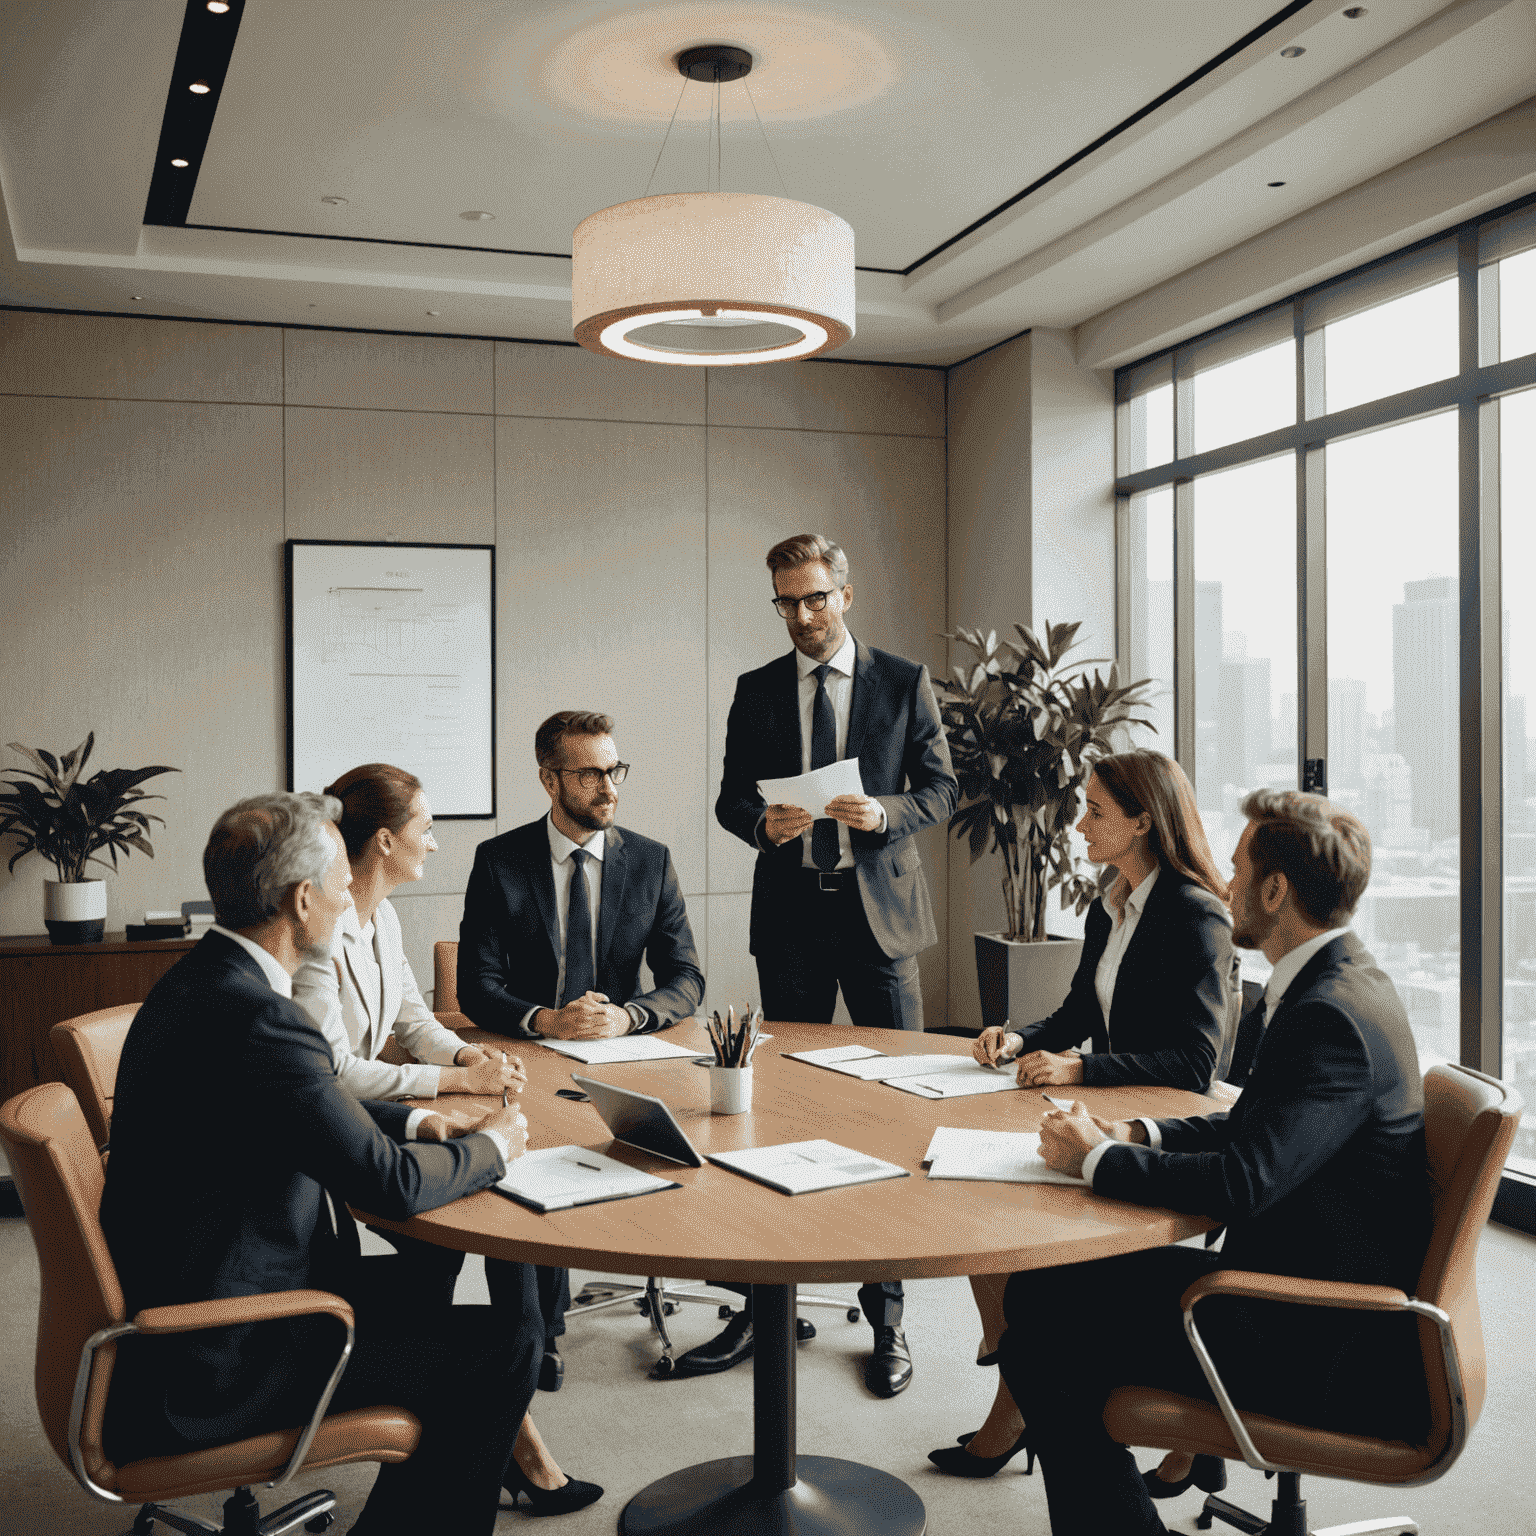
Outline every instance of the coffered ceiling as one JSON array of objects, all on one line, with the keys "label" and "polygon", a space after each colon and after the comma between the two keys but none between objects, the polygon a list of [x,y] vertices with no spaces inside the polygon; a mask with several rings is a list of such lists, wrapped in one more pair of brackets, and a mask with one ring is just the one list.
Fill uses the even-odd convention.
[{"label": "coffered ceiling", "polygon": [[[1256,0],[843,0],[839,3],[600,3],[596,0],[242,0],[216,16],[196,0],[0,0],[0,304],[569,341],[570,231],[590,212],[644,193],[716,186],[790,196],[839,212],[856,230],[859,329],[842,358],[949,364],[1030,326],[1074,326],[1371,178],[1530,97],[1536,77],[1536,0],[1371,0],[1365,7]],[[683,83],[671,59],[699,42],[729,42],[755,55],[748,81],[720,87],[721,136],[710,145],[711,86]],[[227,70],[199,106],[177,68],[222,48]],[[183,153],[192,162],[179,182],[166,167]]]}]

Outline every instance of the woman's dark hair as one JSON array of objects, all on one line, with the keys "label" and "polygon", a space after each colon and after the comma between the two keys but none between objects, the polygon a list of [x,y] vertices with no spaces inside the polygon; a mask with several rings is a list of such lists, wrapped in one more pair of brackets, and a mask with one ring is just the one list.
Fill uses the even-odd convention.
[{"label": "woman's dark hair", "polygon": [[343,813],[337,825],[350,858],[356,858],[378,830],[383,828],[397,834],[410,819],[412,802],[423,787],[418,777],[402,769],[381,762],[359,766],[341,775],[324,793],[341,801]]},{"label": "woman's dark hair", "polygon": [[1226,904],[1229,900],[1228,883],[1219,875],[1199,813],[1192,785],[1178,763],[1161,753],[1144,748],[1106,756],[1093,764],[1093,776],[1128,818],[1148,814],[1152,822],[1147,841],[1160,866],[1202,886]]}]

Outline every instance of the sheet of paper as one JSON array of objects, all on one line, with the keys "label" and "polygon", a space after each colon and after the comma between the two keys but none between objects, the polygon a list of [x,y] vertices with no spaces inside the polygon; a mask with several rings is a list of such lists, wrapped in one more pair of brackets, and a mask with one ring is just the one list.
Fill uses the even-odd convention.
[{"label": "sheet of paper", "polygon": [[821,1066],[829,1067],[870,1058],[882,1057],[882,1053],[870,1047],[858,1045],[850,1045],[795,1052],[785,1053],[789,1058]]},{"label": "sheet of paper", "polygon": [[1040,1138],[1037,1132],[997,1132],[941,1127],[930,1143],[931,1163],[928,1178],[1024,1183],[1049,1183],[1088,1187],[1083,1179],[1058,1172],[1046,1163],[1040,1153]]},{"label": "sheet of paper", "polygon": [[852,1061],[837,1065],[835,1069],[865,1081],[890,1081],[914,1076],[954,1071],[968,1065],[975,1066],[971,1058],[948,1054],[923,1053],[910,1055],[877,1057]]},{"label": "sheet of paper", "polygon": [[838,795],[864,795],[857,758],[844,759],[802,775],[758,781],[758,788],[768,805],[781,804],[802,808],[815,818],[825,818],[825,806]]},{"label": "sheet of paper", "polygon": [[671,1187],[671,1181],[658,1178],[603,1154],[579,1146],[569,1145],[531,1151],[514,1160],[496,1187],[513,1198],[547,1211],[635,1195]]},{"label": "sheet of paper", "polygon": [[902,1176],[908,1171],[897,1165],[823,1139],[708,1155],[711,1161],[791,1194],[796,1194]]},{"label": "sheet of paper", "polygon": [[925,1097],[943,1099],[1016,1091],[1018,1086],[1012,1072],[998,1073],[972,1061],[951,1070],[925,1071],[911,1075],[883,1079],[889,1086]]},{"label": "sheet of paper", "polygon": [[627,1035],[609,1039],[591,1040],[561,1040],[546,1038],[540,1042],[547,1048],[590,1065],[671,1059],[689,1059],[711,1056],[710,1049],[689,1048],[651,1035]]}]

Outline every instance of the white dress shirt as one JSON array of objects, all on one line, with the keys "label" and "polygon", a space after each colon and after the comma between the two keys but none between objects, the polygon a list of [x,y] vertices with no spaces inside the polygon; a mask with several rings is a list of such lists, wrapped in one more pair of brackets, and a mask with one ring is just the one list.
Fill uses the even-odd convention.
[{"label": "white dress shirt", "polygon": [[[834,715],[837,759],[842,760],[846,754],[853,691],[856,644],[851,632],[845,632],[844,642],[829,660],[825,688]],[[815,671],[820,664],[797,649],[795,656],[798,671],[801,738],[801,773],[811,772],[813,708],[816,691]],[[852,868],[854,864],[849,826],[837,822],[839,856],[835,869]],[[802,868],[818,869],[811,852],[812,830],[802,833]],[[881,807],[882,823],[878,830],[885,830],[885,811]]]},{"label": "white dress shirt", "polygon": [[[606,833],[600,830],[594,833],[584,845],[567,838],[555,825],[551,814],[546,820],[555,898],[555,909],[558,933],[556,999],[564,998],[566,967],[566,941],[571,885],[576,863],[572,856],[578,849],[588,854],[583,871],[587,887],[593,955],[592,974],[597,975],[597,940],[603,878]],[[625,1010],[630,1014],[632,1031],[643,1028],[648,1020],[648,1013],[640,1004],[624,1003]],[[534,1016],[539,1010],[537,1006],[526,1013],[521,1021],[524,1029],[531,1029]]]},{"label": "white dress shirt", "polygon": [[[1306,964],[1325,946],[1349,931],[1346,926],[1324,932],[1289,951],[1276,962],[1265,991],[1264,1003],[1265,1007],[1264,1022],[1266,1028],[1285,992]],[[1091,1186],[1094,1172],[1105,1153],[1117,1143],[1111,1141],[1095,1145],[1084,1158],[1082,1173]],[[1161,1148],[1161,1132],[1155,1121],[1149,1117],[1138,1117],[1145,1130],[1149,1145],[1155,1150]]]},{"label": "white dress shirt", "polygon": [[[1095,991],[1101,1007],[1107,1035],[1110,1028],[1111,1007],[1120,966],[1141,918],[1147,900],[1159,876],[1160,866],[1155,866],[1128,895],[1123,911],[1118,913],[1106,902],[1105,906],[1113,925],[1095,973]],[[1114,1050],[1111,1035],[1108,1050]]]}]

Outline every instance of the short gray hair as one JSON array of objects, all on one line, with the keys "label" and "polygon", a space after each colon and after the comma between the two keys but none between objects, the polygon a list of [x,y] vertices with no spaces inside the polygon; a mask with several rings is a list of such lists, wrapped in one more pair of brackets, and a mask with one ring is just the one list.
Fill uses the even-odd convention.
[{"label": "short gray hair", "polygon": [[212,830],[203,858],[205,880],[220,926],[237,931],[264,924],[277,915],[289,890],[306,880],[321,884],[339,850],[338,842],[324,834],[324,824],[338,822],[344,812],[341,801],[334,796],[310,793],[270,792],[242,800],[222,814]]}]

